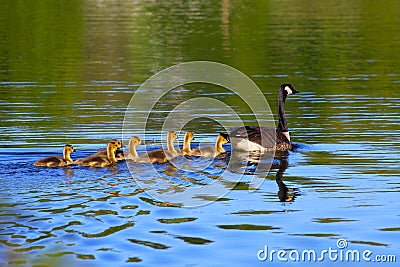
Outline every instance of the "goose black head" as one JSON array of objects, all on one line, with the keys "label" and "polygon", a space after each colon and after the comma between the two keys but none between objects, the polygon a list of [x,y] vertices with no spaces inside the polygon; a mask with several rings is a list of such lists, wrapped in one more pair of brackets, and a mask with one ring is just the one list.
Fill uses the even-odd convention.
[{"label": "goose black head", "polygon": [[293,94],[300,93],[300,92],[295,89],[292,85],[293,84],[282,84],[280,89],[285,95],[286,96]]}]

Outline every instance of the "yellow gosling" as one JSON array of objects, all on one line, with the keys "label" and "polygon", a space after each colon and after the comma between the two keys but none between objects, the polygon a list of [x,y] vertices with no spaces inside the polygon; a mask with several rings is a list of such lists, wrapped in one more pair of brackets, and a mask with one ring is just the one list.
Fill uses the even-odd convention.
[{"label": "yellow gosling", "polygon": [[37,161],[33,164],[34,166],[45,167],[52,167],[65,166],[69,165],[73,163],[73,161],[70,156],[71,153],[75,151],[72,145],[67,144],[64,146],[63,153],[63,157],[57,156],[51,156]]},{"label": "yellow gosling", "polygon": [[184,138],[184,142],[183,147],[181,151],[182,155],[190,155],[191,153],[191,147],[190,145],[192,140],[194,140],[194,136],[192,132],[186,132]]},{"label": "yellow gosling", "polygon": [[135,160],[138,158],[138,154],[136,150],[136,146],[141,144],[141,140],[140,138],[136,136],[132,136],[129,141],[128,147],[129,145],[129,150],[127,154],[124,158],[126,159],[124,160]]},{"label": "yellow gosling", "polygon": [[[114,142],[117,146],[117,149],[115,153],[115,157],[117,160],[118,161],[124,160],[124,156],[123,151],[118,148],[121,148],[122,146],[122,142],[120,140],[116,139],[111,139],[110,142]],[[99,152],[97,152],[89,156],[107,156],[107,148],[105,149],[101,148],[100,150],[99,148]]]},{"label": "yellow gosling", "polygon": [[216,141],[215,146],[205,146],[197,148],[192,150],[190,155],[194,156],[209,157],[216,157],[226,152],[226,150],[221,146],[229,142],[229,137],[225,134],[221,134],[217,137]]},{"label": "yellow gosling", "polygon": [[142,155],[138,158],[137,157],[136,162],[141,162],[160,163],[165,163],[169,160],[168,159],[176,156],[180,154],[175,150],[174,146],[174,142],[177,138],[177,135],[175,131],[171,131],[167,133],[167,150],[166,152],[163,148],[151,151],[146,153]]},{"label": "yellow gosling", "polygon": [[115,152],[118,148],[120,141],[118,140],[112,140],[108,142],[107,148],[106,155],[102,155],[98,153],[97,153],[85,158],[77,160],[75,163],[81,166],[96,167],[105,167],[113,164],[117,162],[117,160],[115,157]]}]

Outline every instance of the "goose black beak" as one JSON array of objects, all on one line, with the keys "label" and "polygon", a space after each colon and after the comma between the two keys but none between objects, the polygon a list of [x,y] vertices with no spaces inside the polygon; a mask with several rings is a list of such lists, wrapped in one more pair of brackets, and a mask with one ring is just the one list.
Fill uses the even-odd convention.
[{"label": "goose black beak", "polygon": [[293,88],[292,90],[292,94],[300,93],[300,92]]}]

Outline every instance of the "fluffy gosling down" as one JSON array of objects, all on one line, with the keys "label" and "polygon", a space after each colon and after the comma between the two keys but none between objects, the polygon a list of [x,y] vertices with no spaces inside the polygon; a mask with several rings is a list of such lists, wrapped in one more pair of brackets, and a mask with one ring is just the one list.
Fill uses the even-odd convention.
[{"label": "fluffy gosling down", "polygon": [[203,146],[192,150],[190,154],[192,156],[211,157],[216,157],[226,152],[226,150],[221,146],[229,142],[229,137],[227,134],[221,133],[220,134],[217,138],[214,146]]},{"label": "fluffy gosling down", "polygon": [[113,139],[108,142],[106,153],[105,155],[100,152],[94,154],[85,158],[81,159],[78,160],[74,162],[80,166],[97,167],[105,167],[113,164],[117,162],[117,160],[115,156],[115,153],[120,146],[121,148],[121,143],[119,140]]},{"label": "fluffy gosling down", "polygon": [[183,148],[180,151],[181,154],[184,155],[190,155],[192,151],[191,148],[191,141],[194,140],[194,136],[192,132],[186,132],[184,138]]},{"label": "fluffy gosling down", "polygon": [[37,161],[33,164],[34,166],[45,167],[58,167],[65,166],[69,165],[73,163],[73,161],[70,156],[71,153],[75,151],[75,150],[72,145],[67,144],[64,146],[63,153],[63,157],[57,156],[51,156]]},{"label": "fluffy gosling down", "polygon": [[169,131],[167,134],[167,150],[166,152],[163,148],[154,150],[146,153],[137,158],[135,161],[138,162],[162,163],[166,163],[168,160],[168,158],[172,158],[178,156],[179,154],[174,147],[174,142],[177,138],[177,135],[175,131]]},{"label": "fluffy gosling down", "polygon": [[128,160],[135,160],[138,158],[138,154],[136,150],[136,146],[140,145],[141,144],[141,140],[140,138],[136,136],[132,136],[129,141],[129,142],[128,146],[129,150],[128,152],[123,154],[123,159]]},{"label": "fluffy gosling down", "polygon": [[[123,151],[119,149],[122,147],[122,142],[120,140],[116,139],[113,139],[109,141],[114,141],[117,146],[117,150],[115,152],[115,156],[118,161],[124,160],[124,158]],[[102,148],[98,150],[100,151],[90,155],[92,156],[97,155],[106,156],[107,154],[107,148]]]}]

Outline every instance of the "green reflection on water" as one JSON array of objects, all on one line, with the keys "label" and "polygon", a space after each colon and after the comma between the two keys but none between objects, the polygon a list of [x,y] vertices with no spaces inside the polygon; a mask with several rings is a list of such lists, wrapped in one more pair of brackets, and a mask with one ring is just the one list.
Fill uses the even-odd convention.
[{"label": "green reflection on water", "polygon": [[398,63],[397,46],[399,41],[396,37],[399,23],[397,11],[400,4],[395,0],[379,2],[371,1],[329,1],[323,3],[319,1],[281,1],[272,3],[268,1],[208,1],[179,5],[170,1],[161,3],[143,2],[136,3],[126,2],[67,1],[59,2],[47,0],[39,3],[27,1],[0,1],[1,8],[6,11],[1,19],[1,81],[24,81],[45,83],[66,82],[89,82],[93,80],[115,80],[141,83],[150,73],[180,62],[195,60],[210,60],[230,64],[249,74],[290,75],[297,71],[304,73],[306,77],[324,77],[331,74],[388,74]]}]

